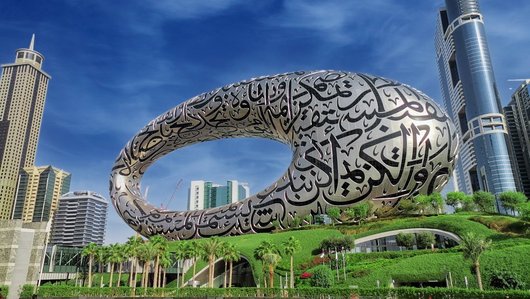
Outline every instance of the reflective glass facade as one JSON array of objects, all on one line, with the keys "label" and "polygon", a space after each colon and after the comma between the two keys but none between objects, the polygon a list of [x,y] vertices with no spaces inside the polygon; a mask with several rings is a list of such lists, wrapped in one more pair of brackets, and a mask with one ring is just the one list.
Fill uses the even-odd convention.
[{"label": "reflective glass facade", "polygon": [[459,190],[469,194],[478,190],[483,190],[498,194],[504,191],[516,189],[512,166],[507,146],[507,127],[500,103],[489,53],[485,32],[483,18],[480,12],[477,0],[447,0],[445,8],[441,9],[439,13],[435,43],[442,93],[446,109],[458,128],[461,140],[460,158],[455,169],[455,173]]}]

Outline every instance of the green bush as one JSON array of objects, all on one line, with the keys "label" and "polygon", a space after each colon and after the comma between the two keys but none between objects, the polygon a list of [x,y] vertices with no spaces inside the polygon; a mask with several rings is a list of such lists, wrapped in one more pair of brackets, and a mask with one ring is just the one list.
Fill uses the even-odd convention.
[{"label": "green bush", "polygon": [[400,246],[404,247],[408,249],[412,248],[415,243],[414,234],[408,233],[400,233],[396,235],[396,242],[398,246]]},{"label": "green bush", "polygon": [[321,265],[314,268],[313,267],[312,274],[313,274],[311,278],[310,279],[311,286],[315,287],[319,287],[328,288],[332,286],[334,282],[334,275],[332,270],[326,265]]},{"label": "green bush", "polygon": [[495,212],[495,196],[489,192],[483,191],[477,191],[475,192],[474,192],[472,197],[475,204],[481,212],[487,212],[485,213]]},{"label": "green bush", "polygon": [[419,233],[416,235],[416,239],[418,248],[430,248],[432,244],[433,246],[435,243],[435,237],[433,233],[429,232],[421,232],[423,233]]},{"label": "green bush", "polygon": [[27,285],[23,285],[20,291],[20,298],[31,298],[34,293],[34,289],[35,287],[34,285],[26,284]]},{"label": "green bush", "polygon": [[524,289],[525,283],[518,274],[512,271],[506,270],[494,270],[491,275],[490,282],[490,286],[497,289]]},{"label": "green bush", "polygon": [[0,298],[6,298],[8,294],[9,289],[8,286],[2,285],[0,285]]},{"label": "green bush", "polygon": [[[146,296],[153,297],[192,298],[221,297],[264,297],[311,298],[320,298],[324,297],[341,298],[351,298],[355,296],[391,297],[408,299],[427,298],[449,298],[453,299],[474,298],[483,298],[487,299],[500,298],[521,299],[530,297],[530,292],[517,290],[487,291],[480,291],[476,289],[450,288],[414,288],[410,287],[390,288],[361,288],[357,289],[347,288],[319,287],[302,287],[304,288],[289,289],[271,288],[267,289],[253,288],[183,288],[147,289]],[[92,296],[109,297],[122,297],[131,296],[130,289],[126,287],[114,288],[94,288],[52,285],[39,287],[38,296],[47,298],[60,297],[88,297]],[[144,289],[138,288],[136,294],[141,297],[144,293]],[[30,292],[20,297],[22,298],[31,298]]]}]

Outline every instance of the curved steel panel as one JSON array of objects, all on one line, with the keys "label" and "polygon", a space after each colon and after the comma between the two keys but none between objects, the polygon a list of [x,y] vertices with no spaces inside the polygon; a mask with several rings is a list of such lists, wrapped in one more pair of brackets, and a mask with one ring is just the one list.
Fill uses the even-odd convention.
[{"label": "curved steel panel", "polygon": [[[348,207],[365,200],[371,200],[378,205],[395,205],[400,199],[441,190],[452,172],[457,152],[457,137],[454,126],[443,111],[424,94],[406,85],[382,78],[368,75],[334,71],[317,71],[292,73],[263,77],[237,83],[191,98],[153,120],[128,142],[117,158],[110,177],[110,194],[117,212],[132,228],[145,236],[161,234],[170,239],[184,239],[271,231],[273,220],[278,220],[283,228],[291,227],[294,216],[323,213],[331,206]],[[159,158],[177,149],[190,144],[224,138],[249,136],[270,138],[289,144],[293,152],[293,159],[284,175],[266,189],[242,201],[221,207],[197,211],[164,211],[146,202],[141,195],[139,184],[146,169]]]}]

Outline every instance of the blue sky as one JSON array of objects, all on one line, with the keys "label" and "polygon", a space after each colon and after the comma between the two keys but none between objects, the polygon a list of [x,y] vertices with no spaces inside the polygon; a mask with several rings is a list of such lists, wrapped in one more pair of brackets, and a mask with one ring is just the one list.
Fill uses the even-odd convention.
[{"label": "blue sky", "polygon": [[[113,161],[126,142],[150,120],[188,98],[224,85],[253,77],[298,70],[334,69],[369,73],[394,79],[418,88],[439,102],[441,98],[434,52],[434,35],[437,12],[443,1],[408,0],[336,1],[215,0],[210,1],[178,0],[141,1],[137,0],[100,1],[64,0],[33,1],[1,0],[0,5],[0,63],[12,63],[16,48],[27,47],[32,33],[36,34],[36,49],[45,56],[44,68],[51,76],[37,155],[37,165],[53,165],[72,173],[71,190],[93,190],[108,198],[108,178]],[[187,190],[190,180],[204,179],[221,183],[230,179],[248,182],[253,194],[277,179],[287,167],[291,157],[290,150],[284,145],[264,139],[233,139],[194,145],[175,152],[157,162],[144,176],[143,187],[149,186],[148,200],[156,204],[167,201],[171,196],[179,179],[184,181],[168,208],[185,209],[187,200]],[[503,105],[509,101],[511,89],[519,85],[508,78],[530,78],[530,1],[522,0],[499,1],[482,0],[481,4],[494,69]],[[133,233],[110,206],[106,243],[122,242]]]}]

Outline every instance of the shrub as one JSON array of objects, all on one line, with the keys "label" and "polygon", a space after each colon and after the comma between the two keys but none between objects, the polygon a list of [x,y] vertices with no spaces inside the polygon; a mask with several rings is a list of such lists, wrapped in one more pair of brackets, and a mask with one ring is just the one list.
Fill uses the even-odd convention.
[{"label": "shrub", "polygon": [[398,233],[400,234],[396,235],[396,242],[398,246],[402,246],[408,249],[413,247],[414,243],[415,245],[414,235],[410,233]]},{"label": "shrub", "polygon": [[433,233],[429,232],[421,232],[423,233],[418,233],[416,236],[416,240],[418,248],[430,248],[432,243],[433,245],[435,242],[435,237]]},{"label": "shrub", "polygon": [[490,286],[494,288],[503,289],[524,289],[525,283],[517,273],[511,271],[505,270],[494,270],[491,276],[490,281]]},{"label": "shrub", "polygon": [[517,209],[520,215],[523,220],[530,221],[530,202],[526,202],[526,203],[519,204],[517,207]]},{"label": "shrub", "polygon": [[524,203],[528,201],[528,199],[524,193],[513,191],[505,191],[507,192],[502,192],[499,196],[499,198],[505,208],[511,210],[512,214],[515,214],[515,211],[519,205]]},{"label": "shrub", "polygon": [[480,211],[485,212],[494,212],[495,210],[495,196],[489,192],[481,191],[476,191],[473,195],[473,201]]},{"label": "shrub", "polygon": [[354,239],[352,236],[346,235],[347,236],[337,237],[333,237],[322,240],[320,244],[320,249],[323,251],[335,251],[335,250],[339,251],[343,249],[343,248],[347,250],[352,249],[355,245]]},{"label": "shrub", "polygon": [[23,285],[20,291],[20,298],[32,298],[33,294],[34,294],[34,290],[35,286],[34,285],[26,284],[27,285]]},{"label": "shrub", "polygon": [[295,228],[299,227],[302,221],[302,220],[299,216],[295,216],[293,219],[293,227]]},{"label": "shrub", "polygon": [[8,294],[8,286],[2,285],[0,285],[0,298],[6,298]]},{"label": "shrub", "polygon": [[322,287],[326,288],[331,287],[334,283],[334,275],[332,270],[326,265],[321,265],[314,268],[313,269],[313,274],[310,281],[311,282],[311,286],[316,287]]}]

